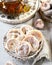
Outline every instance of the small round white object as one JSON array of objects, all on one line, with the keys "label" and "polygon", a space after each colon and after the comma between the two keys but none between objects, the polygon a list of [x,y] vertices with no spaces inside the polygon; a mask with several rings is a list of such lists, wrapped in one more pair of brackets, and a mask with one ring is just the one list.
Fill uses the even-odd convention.
[{"label": "small round white object", "polygon": [[7,61],[5,65],[15,65],[13,62],[9,61]]},{"label": "small round white object", "polygon": [[44,24],[43,20],[39,19],[37,19],[34,23],[34,27],[38,28],[39,29],[43,29],[44,28]]},{"label": "small round white object", "polygon": [[50,9],[50,4],[46,2],[42,2],[40,8],[42,11],[46,11],[46,10]]}]

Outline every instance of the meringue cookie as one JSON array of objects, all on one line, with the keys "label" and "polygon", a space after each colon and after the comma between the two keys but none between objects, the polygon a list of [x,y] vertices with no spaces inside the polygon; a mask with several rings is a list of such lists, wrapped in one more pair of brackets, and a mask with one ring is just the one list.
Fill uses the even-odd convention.
[{"label": "meringue cookie", "polygon": [[32,27],[28,25],[24,25],[19,29],[25,34],[29,33],[27,32],[34,29],[32,28],[34,27]]},{"label": "meringue cookie", "polygon": [[31,45],[33,49],[32,52],[36,52],[38,50],[39,46],[39,42],[35,37],[31,35],[27,35],[23,40],[29,42]]},{"label": "meringue cookie", "polygon": [[22,59],[23,57],[27,57],[30,53],[32,49],[31,45],[27,42],[26,41],[22,41],[20,46],[16,47],[16,51],[17,57]]}]

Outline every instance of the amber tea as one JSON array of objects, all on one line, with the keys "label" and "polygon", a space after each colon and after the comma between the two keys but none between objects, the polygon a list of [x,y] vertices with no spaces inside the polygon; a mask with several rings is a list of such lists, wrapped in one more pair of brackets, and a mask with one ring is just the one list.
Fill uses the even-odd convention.
[{"label": "amber tea", "polygon": [[6,14],[18,14],[22,12],[23,10],[24,5],[22,4],[21,3],[21,2],[16,1],[6,2],[2,1],[4,2],[0,2],[0,11],[1,11]]}]

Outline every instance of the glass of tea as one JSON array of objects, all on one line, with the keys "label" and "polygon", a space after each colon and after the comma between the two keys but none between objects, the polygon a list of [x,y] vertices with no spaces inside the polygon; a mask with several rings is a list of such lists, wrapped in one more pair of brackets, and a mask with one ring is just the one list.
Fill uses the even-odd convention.
[{"label": "glass of tea", "polygon": [[24,3],[23,5],[21,2],[23,0],[0,0],[0,12],[1,10],[4,14],[13,15],[17,15],[22,12],[23,12]]}]

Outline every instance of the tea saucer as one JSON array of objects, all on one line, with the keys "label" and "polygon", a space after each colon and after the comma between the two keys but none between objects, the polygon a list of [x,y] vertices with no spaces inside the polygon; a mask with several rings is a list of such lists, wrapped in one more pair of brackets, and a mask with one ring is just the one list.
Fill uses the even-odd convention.
[{"label": "tea saucer", "polygon": [[[0,12],[0,21],[3,22],[10,24],[15,24],[25,22],[32,18],[38,9],[39,3],[39,1],[37,0],[29,0],[29,4],[31,5],[31,9],[27,12],[25,13],[21,13],[19,16],[15,17],[11,16],[11,17]],[[33,4],[35,5],[32,5]]]}]

